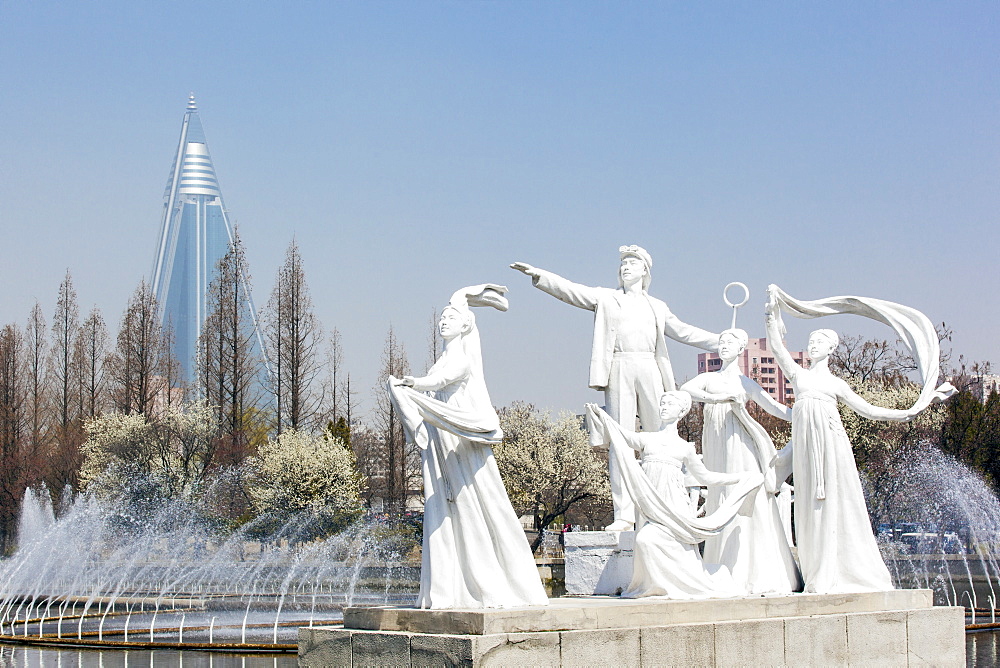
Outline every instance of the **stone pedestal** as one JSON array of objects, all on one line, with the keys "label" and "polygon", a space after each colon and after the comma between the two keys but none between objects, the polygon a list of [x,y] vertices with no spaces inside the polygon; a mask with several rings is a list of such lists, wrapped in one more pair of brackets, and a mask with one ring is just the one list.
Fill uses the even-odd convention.
[{"label": "stone pedestal", "polygon": [[421,610],[397,607],[346,608],[344,627],[300,628],[299,655],[301,666],[427,666],[438,665],[489,666],[626,665],[633,666],[844,665],[871,666],[965,666],[964,611],[959,607],[933,607],[930,590],[900,590],[865,594],[825,595],[798,594],[785,596],[689,601],[654,599],[631,600],[608,597],[569,597],[551,600],[550,606],[495,610]]},{"label": "stone pedestal", "polygon": [[600,531],[568,532],[563,534],[566,593],[572,595],[617,595],[626,589],[630,581],[633,570],[634,531],[618,532]]}]

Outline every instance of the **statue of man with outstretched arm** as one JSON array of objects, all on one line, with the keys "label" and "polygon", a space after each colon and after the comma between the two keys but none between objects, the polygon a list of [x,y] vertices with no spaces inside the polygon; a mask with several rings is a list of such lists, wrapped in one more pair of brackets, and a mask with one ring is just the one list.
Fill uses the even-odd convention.
[{"label": "statue of man with outstretched arm", "polygon": [[[632,429],[637,415],[643,432],[659,429],[659,399],[663,392],[677,389],[664,337],[714,352],[720,335],[683,323],[674,315],[663,301],[648,295],[652,262],[650,254],[638,245],[620,247],[619,287],[615,289],[581,285],[549,272],[521,262],[512,263],[511,267],[531,277],[534,286],[568,304],[596,312],[590,371],[590,387],[604,392],[606,413],[628,429]],[[615,462],[611,458],[609,465],[615,520],[608,530],[629,530],[635,525],[635,511]]]}]

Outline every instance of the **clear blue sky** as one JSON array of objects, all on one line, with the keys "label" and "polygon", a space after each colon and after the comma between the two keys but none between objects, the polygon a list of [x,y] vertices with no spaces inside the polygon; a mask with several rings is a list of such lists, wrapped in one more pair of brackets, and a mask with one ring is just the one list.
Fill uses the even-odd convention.
[{"label": "clear blue sky", "polygon": [[[461,286],[488,281],[510,285],[511,311],[480,313],[488,382],[498,405],[522,398],[548,408],[576,410],[600,396],[586,388],[592,316],[540,293],[506,264],[520,259],[592,285],[614,285],[619,244],[643,244],[654,257],[652,291],[685,320],[717,331],[729,323],[720,289],[731,280],[745,281],[755,294],[739,322],[761,337],[763,288],[773,281],[801,299],[853,293],[906,303],[955,328],[955,352],[1000,363],[997,270],[1000,206],[1000,5],[995,2],[680,3],[662,2],[0,2],[0,230],[0,322],[24,323],[36,298],[51,319],[58,284],[69,267],[84,311],[97,304],[115,330],[128,296],[151,268],[166,181],[188,93],[194,91],[226,202],[246,241],[258,304],[266,302],[285,248],[293,236],[301,246],[319,317],[343,332],[347,365],[367,407],[389,323],[404,341],[414,367],[424,368],[429,314]],[[822,323],[844,332],[890,333],[846,317]],[[671,346],[680,377],[694,373],[694,350]],[[801,349],[808,323],[790,331],[790,346]]]}]

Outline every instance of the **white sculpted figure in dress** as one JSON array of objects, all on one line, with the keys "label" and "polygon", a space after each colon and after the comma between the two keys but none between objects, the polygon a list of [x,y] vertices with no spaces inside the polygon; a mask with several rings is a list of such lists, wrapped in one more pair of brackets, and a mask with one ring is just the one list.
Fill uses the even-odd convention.
[{"label": "white sculpted figure in dress", "polygon": [[[728,567],[734,579],[747,594],[790,593],[801,588],[799,572],[784,532],[775,493],[777,487],[773,465],[777,450],[765,430],[748,413],[745,404],[749,398],[769,413],[786,421],[791,419],[791,409],[779,403],[756,382],[741,373],[738,359],[748,345],[748,335],[743,329],[728,329],[720,335],[718,353],[723,363],[720,370],[700,374],[682,386],[695,400],[704,403],[702,450],[705,466],[711,470],[728,473],[754,471],[764,475],[764,485],[756,493],[753,513],[748,517],[738,517],[715,535],[706,539],[703,556],[706,562],[723,564]],[[729,492],[727,486],[709,489],[705,505],[706,512],[711,513],[721,506]]]},{"label": "white sculpted figure in dress", "polygon": [[445,346],[440,357],[424,377],[389,378],[388,390],[410,440],[421,447],[425,505],[421,580],[418,607],[435,609],[488,608],[546,605],[548,601],[524,533],[507,494],[490,446],[501,442],[503,435],[484,380],[479,334],[470,306],[488,305],[506,311],[505,287],[485,284],[459,290],[443,310],[438,327]]},{"label": "white sculpted figure in dress", "polygon": [[[610,446],[610,456],[616,459],[622,472],[624,485],[635,502],[639,518],[635,539],[632,580],[621,596],[628,597],[662,596],[679,599],[739,596],[744,593],[743,587],[734,582],[726,566],[704,563],[697,545],[707,538],[717,534],[740,513],[752,512],[755,494],[764,482],[759,472],[719,473],[707,469],[692,444],[679,437],[677,423],[691,408],[691,397],[683,390],[662,393],[659,415],[662,424],[658,431],[636,433],[623,428],[596,405],[588,403],[587,412],[592,432],[600,434]],[[684,468],[688,476],[707,486],[730,486],[731,491],[719,508],[704,517],[698,517],[688,498]],[[642,465],[635,460],[632,449],[639,450]]]},{"label": "white sculpted figure in dress", "polygon": [[[871,526],[854,457],[838,411],[838,400],[867,419],[908,421],[933,401],[949,396],[955,390],[947,383],[937,387],[939,342],[931,322],[917,310],[882,300],[848,296],[809,301],[795,299],[772,284],[766,309],[767,338],[778,364],[793,386],[795,401],[792,412],[792,434],[790,444],[780,451],[777,465],[779,482],[787,477],[789,461],[795,484],[794,516],[796,540],[805,593],[843,593],[888,590],[893,588],[890,574],[881,556]],[[807,352],[812,362],[807,370],[796,364],[783,343],[782,310],[802,319],[845,313],[865,316],[892,326],[916,360],[924,387],[914,406],[903,411],[872,406],[852,390],[846,382],[830,373],[829,358],[840,340],[833,330],[823,329],[810,333]]]},{"label": "white sculpted figure in dress", "polygon": [[[534,286],[568,304],[595,312],[595,318],[589,381],[590,387],[604,392],[606,410],[614,420],[632,429],[637,414],[643,431],[654,431],[659,428],[658,401],[663,391],[676,389],[675,382],[664,336],[713,352],[719,335],[681,322],[662,301],[648,295],[652,263],[650,253],[635,245],[620,247],[619,287],[615,289],[581,285],[549,272],[518,261],[509,266],[531,277]],[[635,520],[634,506],[624,489],[615,458],[608,458],[615,520],[608,530],[627,530],[633,527]]]}]

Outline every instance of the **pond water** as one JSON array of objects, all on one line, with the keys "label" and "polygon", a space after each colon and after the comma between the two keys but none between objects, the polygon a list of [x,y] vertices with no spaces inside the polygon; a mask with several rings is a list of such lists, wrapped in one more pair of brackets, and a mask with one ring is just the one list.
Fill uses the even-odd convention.
[{"label": "pond water", "polygon": [[215,652],[179,651],[158,649],[154,650],[105,650],[38,648],[23,646],[0,645],[0,664],[6,668],[155,668],[293,668],[297,666],[297,655],[293,653],[265,655],[246,655]]}]

